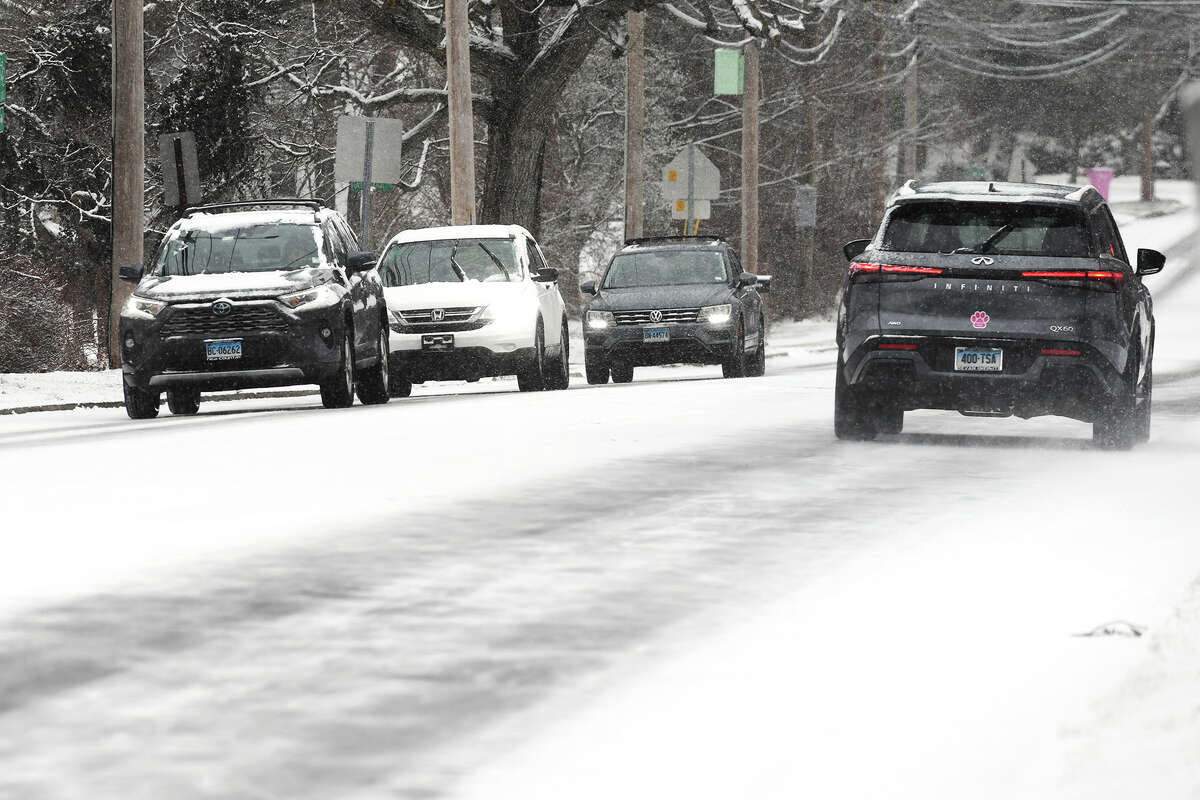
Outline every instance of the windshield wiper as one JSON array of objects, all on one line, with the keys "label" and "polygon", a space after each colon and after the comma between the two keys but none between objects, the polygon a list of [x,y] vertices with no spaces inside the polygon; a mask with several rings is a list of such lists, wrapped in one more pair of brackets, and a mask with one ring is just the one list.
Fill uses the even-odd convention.
[{"label": "windshield wiper", "polygon": [[459,265],[455,258],[458,247],[457,240],[453,246],[449,258],[450,264],[458,275],[461,282],[467,282],[467,276],[464,269]]},{"label": "windshield wiper", "polygon": [[481,242],[475,242],[490,258],[501,271],[504,275],[507,282],[510,280],[509,273],[505,266],[499,258],[485,245]]},{"label": "windshield wiper", "polygon": [[1011,232],[1018,226],[1015,221],[1006,224],[991,234],[988,238],[978,245],[974,247],[964,247],[958,248],[951,252],[955,254],[968,253],[982,254],[987,252],[1006,235]]}]

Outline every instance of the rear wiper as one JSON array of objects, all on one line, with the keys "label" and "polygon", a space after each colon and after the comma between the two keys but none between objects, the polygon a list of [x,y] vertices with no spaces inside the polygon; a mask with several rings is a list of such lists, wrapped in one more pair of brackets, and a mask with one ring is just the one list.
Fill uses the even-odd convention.
[{"label": "rear wiper", "polygon": [[967,247],[958,248],[951,252],[955,254],[968,254],[972,253],[981,254],[987,252],[1006,235],[1014,230],[1017,226],[1016,222],[1011,222],[1006,224],[997,230],[981,243],[973,248]]}]

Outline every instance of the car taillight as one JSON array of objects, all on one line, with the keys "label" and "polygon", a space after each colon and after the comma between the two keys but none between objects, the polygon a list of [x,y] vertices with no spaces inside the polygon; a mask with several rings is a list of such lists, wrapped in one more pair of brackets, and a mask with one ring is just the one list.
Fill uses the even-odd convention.
[{"label": "car taillight", "polygon": [[915,266],[892,265],[864,262],[852,262],[848,270],[851,276],[863,273],[874,274],[898,274],[921,275],[927,274],[934,275],[941,274],[944,269],[938,268]]},{"label": "car taillight", "polygon": [[902,343],[880,343],[877,349],[884,350],[917,350],[917,344]]},{"label": "car taillight", "polygon": [[1061,280],[1077,280],[1082,281],[1086,284],[1095,281],[1099,285],[1116,290],[1122,285],[1125,275],[1119,271],[1048,271],[1022,271],[1022,277]]},{"label": "car taillight", "polygon": [[1043,355],[1064,356],[1080,356],[1082,351],[1067,349],[1051,349],[1045,348],[1041,351]]}]

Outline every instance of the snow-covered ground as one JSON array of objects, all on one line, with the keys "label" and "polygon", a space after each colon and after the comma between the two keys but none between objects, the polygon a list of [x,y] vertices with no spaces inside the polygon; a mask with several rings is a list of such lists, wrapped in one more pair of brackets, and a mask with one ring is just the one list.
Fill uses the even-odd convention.
[{"label": "snow-covered ground", "polygon": [[[1094,450],[1088,425],[1060,419],[989,420],[930,411],[908,414],[904,434],[870,443],[836,443],[831,431],[833,345],[828,321],[776,327],[765,379],[720,380],[718,368],[639,369],[635,383],[523,396],[510,381],[442,385],[385,406],[326,411],[311,397],[248,399],[203,406],[200,416],[131,423],[117,407],[0,417],[0,792],[0,798],[656,798],[887,797],[1188,798],[1200,795],[1200,542],[1193,477],[1200,453],[1200,273],[1186,257],[1195,221],[1189,210],[1125,223],[1125,241],[1169,250],[1168,270],[1152,279],[1159,322],[1153,442],[1126,454]],[[1146,627],[1145,637],[1078,636],[1117,619]]]}]

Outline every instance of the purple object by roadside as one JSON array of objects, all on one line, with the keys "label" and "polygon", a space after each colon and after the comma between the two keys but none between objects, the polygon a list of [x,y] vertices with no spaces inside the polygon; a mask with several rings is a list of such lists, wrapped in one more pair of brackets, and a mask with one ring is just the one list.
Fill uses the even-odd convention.
[{"label": "purple object by roadside", "polygon": [[1114,172],[1111,168],[1097,167],[1087,169],[1086,174],[1088,182],[1095,187],[1106,201],[1109,199],[1109,191],[1111,182],[1114,176]]}]

